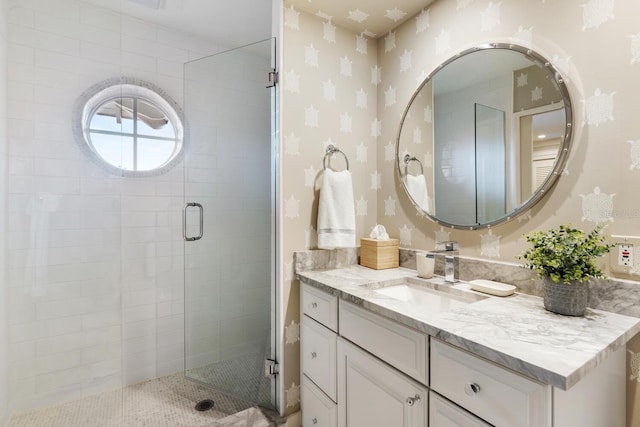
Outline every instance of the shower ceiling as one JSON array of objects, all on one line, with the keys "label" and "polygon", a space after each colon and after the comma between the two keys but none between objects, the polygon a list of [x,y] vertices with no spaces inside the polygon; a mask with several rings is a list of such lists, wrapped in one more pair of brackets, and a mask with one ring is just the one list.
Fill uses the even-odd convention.
[{"label": "shower ceiling", "polygon": [[83,0],[84,2],[173,29],[196,36],[226,47],[235,47],[271,37],[271,2],[267,0]]},{"label": "shower ceiling", "polygon": [[330,20],[335,25],[349,29],[359,34],[364,34],[374,38],[382,36],[419,12],[435,0],[403,0],[383,1],[361,0],[285,0],[285,7],[293,7],[324,18]]}]

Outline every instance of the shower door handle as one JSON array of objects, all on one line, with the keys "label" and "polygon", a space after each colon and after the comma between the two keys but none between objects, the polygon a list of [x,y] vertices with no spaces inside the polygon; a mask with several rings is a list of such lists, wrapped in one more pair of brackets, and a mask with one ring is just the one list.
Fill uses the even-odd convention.
[{"label": "shower door handle", "polygon": [[[203,213],[203,207],[201,204],[194,202],[187,202],[183,210],[183,237],[185,241],[195,241],[200,240],[203,236],[203,222],[204,218]],[[191,207],[197,207],[199,210],[199,235],[191,237],[187,236],[187,210]]]}]

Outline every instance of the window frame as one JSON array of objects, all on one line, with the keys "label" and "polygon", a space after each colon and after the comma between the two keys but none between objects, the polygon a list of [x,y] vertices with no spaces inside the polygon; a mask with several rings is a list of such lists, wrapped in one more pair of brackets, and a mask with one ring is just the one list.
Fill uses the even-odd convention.
[{"label": "window frame", "polygon": [[[119,77],[103,81],[87,89],[79,98],[76,104],[74,115],[74,130],[75,138],[81,148],[92,160],[96,164],[114,174],[120,176],[135,177],[154,176],[166,173],[174,168],[176,164],[182,160],[186,148],[187,135],[183,112],[177,103],[163,90],[151,83],[139,79],[124,77]],[[113,131],[97,131],[90,128],[91,120],[100,108],[112,101],[127,98],[133,98],[135,106],[140,101],[146,102],[166,115],[175,132],[175,138],[168,138],[137,133],[135,115],[133,122],[134,126],[133,133]],[[111,163],[101,155],[91,139],[91,133],[124,136],[133,139],[133,169],[125,169]],[[175,142],[172,152],[168,159],[156,168],[144,170],[138,170],[138,140],[139,139],[155,139]]]}]

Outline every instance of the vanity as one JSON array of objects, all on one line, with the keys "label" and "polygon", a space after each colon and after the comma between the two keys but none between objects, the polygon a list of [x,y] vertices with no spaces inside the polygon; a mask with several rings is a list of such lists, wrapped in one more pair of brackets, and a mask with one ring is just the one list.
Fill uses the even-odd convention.
[{"label": "vanity", "polygon": [[466,283],[449,284],[439,277],[419,279],[415,270],[404,268],[373,270],[356,265],[328,270],[298,271],[297,276],[301,283],[301,318],[302,409],[304,426],[374,427],[379,426],[430,427],[470,426],[525,427],[625,427],[625,345],[640,329],[640,319],[591,309],[584,318],[560,316],[544,310],[541,298],[520,294],[504,297],[494,297],[472,291]]}]

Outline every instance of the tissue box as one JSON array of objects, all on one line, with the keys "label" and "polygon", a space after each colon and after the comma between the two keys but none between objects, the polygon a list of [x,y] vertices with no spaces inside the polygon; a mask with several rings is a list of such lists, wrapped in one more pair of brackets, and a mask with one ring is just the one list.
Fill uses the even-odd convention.
[{"label": "tissue box", "polygon": [[379,240],[368,238],[360,238],[360,265],[378,270],[391,268],[395,268],[399,266],[399,243],[398,239]]}]

